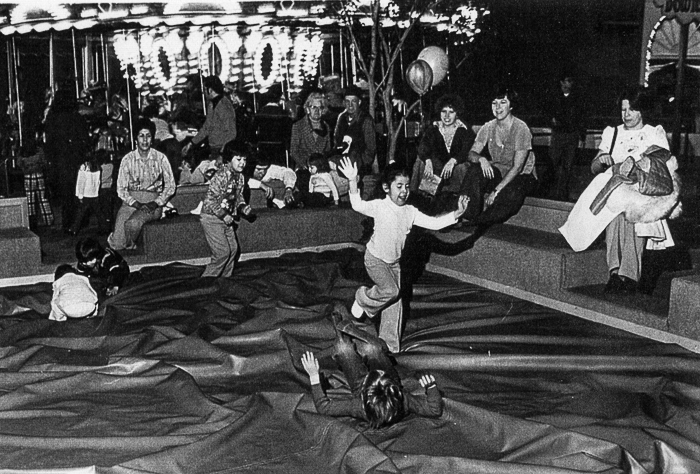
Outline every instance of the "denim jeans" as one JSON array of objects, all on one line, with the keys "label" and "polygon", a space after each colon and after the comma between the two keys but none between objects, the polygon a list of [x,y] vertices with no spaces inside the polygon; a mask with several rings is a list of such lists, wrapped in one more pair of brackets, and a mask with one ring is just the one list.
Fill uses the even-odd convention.
[{"label": "denim jeans", "polygon": [[387,345],[392,352],[399,352],[400,346],[403,307],[400,297],[400,290],[401,274],[399,261],[389,265],[366,250],[364,259],[367,272],[375,285],[370,288],[363,286],[356,291],[355,300],[370,317],[374,317],[377,313],[381,312],[381,319],[379,331],[379,336]]},{"label": "denim jeans", "polygon": [[[158,207],[156,210],[152,211],[145,207],[138,210],[136,208],[123,203],[118,212],[115,221],[114,230],[108,239],[110,247],[117,250],[129,249],[135,247],[135,243],[144,225],[148,222],[160,219],[162,212],[162,207]],[[145,191],[133,191],[132,195],[138,202],[145,203],[153,201],[157,198],[158,193]]]},{"label": "denim jeans", "polygon": [[225,224],[223,220],[213,215],[203,212],[200,216],[200,221],[208,244],[212,254],[210,263],[206,267],[202,277],[229,277],[232,275],[239,248],[234,226]]}]

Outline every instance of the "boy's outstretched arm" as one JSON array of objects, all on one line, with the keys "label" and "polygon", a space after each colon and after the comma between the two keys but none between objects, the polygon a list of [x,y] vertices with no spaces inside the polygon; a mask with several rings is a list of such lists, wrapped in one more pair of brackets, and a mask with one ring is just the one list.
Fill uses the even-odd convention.
[{"label": "boy's outstretched arm", "polygon": [[433,375],[427,374],[422,376],[418,379],[420,384],[426,391],[427,398],[426,403],[425,412],[421,413],[423,416],[438,417],[442,415],[443,407],[443,403],[442,396],[437,387],[436,381]]},{"label": "boy's outstretched arm", "polygon": [[419,382],[421,386],[427,390],[427,389],[436,387],[436,382],[434,376],[428,374],[420,377]]},{"label": "boy's outstretched arm", "polygon": [[343,157],[338,168],[347,178],[349,181],[349,192],[353,194],[358,193],[358,189],[357,182],[358,171],[357,164],[352,162],[348,157]]},{"label": "boy's outstretched arm", "polygon": [[326,394],[320,383],[319,368],[319,363],[312,352],[308,351],[302,355],[301,360],[303,367],[309,376],[311,385],[311,392],[314,404],[319,414],[334,416],[350,416],[362,419],[363,413],[361,403],[352,397],[346,397],[342,399],[337,399],[331,400]]},{"label": "boy's outstretched arm", "polygon": [[301,359],[302,365],[309,376],[311,385],[316,385],[320,384],[319,365],[317,360],[312,352],[308,351],[302,355]]}]

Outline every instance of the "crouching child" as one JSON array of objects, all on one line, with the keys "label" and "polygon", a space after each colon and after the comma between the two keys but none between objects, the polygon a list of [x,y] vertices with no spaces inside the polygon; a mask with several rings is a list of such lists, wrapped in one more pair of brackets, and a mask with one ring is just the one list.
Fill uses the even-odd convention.
[{"label": "crouching child", "polygon": [[98,308],[98,297],[96,292],[91,285],[87,277],[77,273],[77,270],[70,265],[63,264],[58,266],[55,271],[51,304],[50,320],[60,321],[64,321],[70,318],[83,318],[96,316]]},{"label": "crouching child", "polygon": [[100,294],[106,296],[111,296],[116,295],[121,287],[123,287],[130,273],[130,269],[128,264],[118,252],[110,248],[105,248],[96,240],[92,238],[87,238],[76,243],[77,268],[80,273],[88,277],[93,285]]}]

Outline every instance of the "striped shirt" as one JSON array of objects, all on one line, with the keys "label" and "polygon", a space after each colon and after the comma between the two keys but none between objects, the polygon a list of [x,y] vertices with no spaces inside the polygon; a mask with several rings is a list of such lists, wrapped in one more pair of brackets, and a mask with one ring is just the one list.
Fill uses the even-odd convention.
[{"label": "striped shirt", "polygon": [[125,204],[132,206],[137,200],[131,196],[131,191],[149,191],[159,193],[155,201],[159,206],[163,206],[175,192],[176,187],[174,178],[170,164],[167,158],[163,153],[151,148],[146,158],[141,158],[138,149],[130,152],[122,158],[117,181],[117,193],[119,198],[123,200]]}]

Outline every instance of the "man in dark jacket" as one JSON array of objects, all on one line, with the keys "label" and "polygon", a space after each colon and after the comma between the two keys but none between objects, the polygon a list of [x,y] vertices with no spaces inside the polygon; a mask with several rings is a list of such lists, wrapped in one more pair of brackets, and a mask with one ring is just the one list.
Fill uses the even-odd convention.
[{"label": "man in dark jacket", "polygon": [[[236,115],[233,103],[229,97],[225,95],[224,87],[220,79],[216,76],[209,76],[204,79],[203,83],[207,97],[209,101],[206,120],[204,124],[197,134],[192,140],[192,145],[200,145],[207,138],[210,150],[210,157],[215,160],[219,157],[224,146],[235,139],[237,135],[236,122]],[[188,154],[191,145],[187,145],[183,150],[183,154]]]},{"label": "man in dark jacket", "polygon": [[336,148],[345,149],[344,154],[349,155],[351,161],[358,164],[358,168],[361,176],[371,173],[372,166],[376,153],[376,136],[373,118],[361,110],[362,98],[362,91],[356,86],[349,86],[344,92],[345,110],[338,117],[335,129],[334,140]]},{"label": "man in dark jacket", "polygon": [[586,130],[583,119],[584,115],[583,104],[579,95],[574,88],[574,80],[572,76],[567,74],[562,74],[559,83],[560,89],[552,102],[550,111],[552,131],[549,152],[552,168],[553,187],[549,190],[550,197],[565,201],[569,199],[569,183],[577,149],[583,146],[586,134]]},{"label": "man in dark jacket", "polygon": [[63,229],[67,234],[74,220],[77,207],[75,203],[75,192],[78,170],[85,161],[89,146],[89,131],[87,123],[78,112],[78,105],[71,90],[67,88],[57,90],[54,102],[47,116],[45,127],[45,151],[49,165],[50,188],[55,191],[60,202],[61,212],[61,221]]}]

